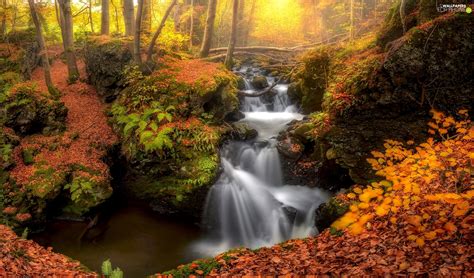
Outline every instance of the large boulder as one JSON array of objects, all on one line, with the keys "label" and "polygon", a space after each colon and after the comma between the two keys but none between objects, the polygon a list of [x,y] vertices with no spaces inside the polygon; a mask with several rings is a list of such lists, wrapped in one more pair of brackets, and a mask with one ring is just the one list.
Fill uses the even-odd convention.
[{"label": "large boulder", "polygon": [[267,80],[265,76],[259,75],[256,76],[252,78],[251,83],[254,88],[259,90],[267,88],[269,85]]},{"label": "large boulder", "polygon": [[293,77],[294,82],[289,85],[288,94],[291,100],[296,103],[299,104],[304,113],[310,113],[321,110],[323,100],[323,96],[325,92],[328,80],[328,76],[327,72],[330,66],[331,58],[330,54],[331,50],[327,48],[324,47],[318,48],[307,53],[302,59],[303,64],[298,72]]},{"label": "large boulder", "polygon": [[126,88],[124,71],[132,60],[132,53],[130,50],[129,42],[117,39],[113,39],[108,37],[101,36],[99,37],[93,37],[87,41],[84,50],[84,55],[88,80],[89,83],[95,86],[98,92],[107,102],[111,102],[116,98],[120,91]]},{"label": "large boulder", "polygon": [[[413,27],[403,36],[387,44],[386,50],[378,47],[376,43],[368,42],[364,48],[349,50],[337,47],[332,50],[329,63],[327,84],[320,113],[314,113],[310,118],[312,129],[304,133],[315,145],[308,148],[318,153],[315,159],[324,164],[334,162],[348,170],[351,177],[355,182],[363,183],[376,177],[366,159],[371,156],[371,151],[383,149],[385,140],[390,139],[405,142],[409,140],[421,142],[428,137],[427,124],[431,116],[429,112],[433,108],[454,115],[461,108],[472,110],[474,101],[472,71],[474,67],[474,43],[472,39],[474,32],[474,18],[468,14],[459,13],[440,16],[417,27]],[[328,65],[326,60],[321,61],[321,56],[316,51],[306,59],[313,60],[314,64],[322,63],[321,67]],[[319,67],[315,66],[313,71],[306,67],[301,74],[311,76]],[[311,89],[302,83],[302,87],[310,92],[318,92],[315,88]]]},{"label": "large boulder", "polygon": [[252,136],[250,131],[237,131],[244,128],[234,128],[224,122],[229,116],[238,112],[239,102],[237,95],[237,78],[218,64],[195,60],[175,60],[165,56],[162,68],[145,77],[138,72],[131,73],[135,80],[122,92],[112,108],[114,126],[122,138],[122,152],[128,160],[132,173],[141,178],[132,183],[132,191],[150,202],[155,209],[163,213],[180,213],[195,217],[200,217],[201,206],[204,202],[207,191],[214,182],[219,172],[219,145],[230,136]]},{"label": "large boulder", "polygon": [[9,72],[16,72],[22,75],[26,79],[30,79],[32,71],[41,64],[40,49],[37,43],[34,29],[27,29],[23,30],[13,31],[3,37],[3,42],[0,42],[0,73]]},{"label": "large boulder", "polygon": [[63,103],[53,98],[52,96],[43,94],[37,91],[33,86],[19,84],[7,94],[4,101],[0,112],[5,122],[5,126],[12,128],[17,134],[26,135],[36,133],[42,133],[49,134],[64,131],[67,114],[67,109]]}]

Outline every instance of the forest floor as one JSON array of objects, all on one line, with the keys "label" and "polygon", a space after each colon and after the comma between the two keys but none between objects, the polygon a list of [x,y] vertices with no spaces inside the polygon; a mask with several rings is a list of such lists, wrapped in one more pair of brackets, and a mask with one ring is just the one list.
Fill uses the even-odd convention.
[{"label": "forest floor", "polygon": [[[106,156],[106,147],[114,144],[118,139],[107,122],[106,107],[100,99],[96,91],[92,86],[80,81],[71,84],[67,83],[67,65],[57,58],[51,66],[51,75],[54,84],[61,94],[60,101],[64,103],[68,110],[65,132],[57,136],[39,135],[34,135],[23,138],[19,147],[15,148],[15,161],[17,166],[12,170],[11,175],[19,184],[26,184],[37,169],[34,165],[25,165],[21,156],[21,150],[31,148],[41,148],[40,153],[35,156],[35,161],[45,160],[56,171],[62,170],[69,165],[75,164],[82,165],[100,172],[102,176],[108,177],[108,167],[101,159]],[[42,68],[37,68],[32,75],[32,82],[36,83],[41,92],[48,92],[44,79],[44,73]],[[84,63],[78,62],[81,78],[85,78]],[[58,149],[51,150],[45,146],[55,143],[60,142]]]},{"label": "forest floor", "polygon": [[0,224],[0,277],[96,277],[96,275],[85,270],[78,261],[75,261],[63,255],[52,252],[50,248],[43,248],[38,244],[30,240],[23,239],[19,237],[9,228]]},{"label": "forest floor", "polygon": [[[41,150],[34,160],[46,160],[56,171],[60,171],[72,164],[80,164],[99,171],[104,179],[109,177],[108,166],[101,160],[106,154],[106,148],[97,146],[109,146],[115,143],[118,139],[107,122],[106,106],[100,99],[93,87],[81,81],[71,84],[67,83],[67,67],[61,60],[57,59],[52,64],[51,73],[54,84],[61,94],[60,99],[68,109],[65,132],[58,135],[33,135],[23,138],[20,144],[15,150],[16,167],[12,170],[11,175],[20,185],[28,182],[36,170],[34,165],[24,165],[20,150],[33,147]],[[0,224],[0,277],[17,277],[21,276],[44,277],[96,277],[96,275],[86,272],[80,264],[63,255],[52,252],[51,248],[44,248],[30,240],[21,239],[10,229]],[[44,79],[44,71],[38,67],[32,74],[32,82],[36,83],[41,92],[48,92]],[[59,147],[54,150],[45,147],[54,142],[60,142]],[[84,64],[79,62],[81,77],[85,78]],[[4,213],[13,213],[17,209],[9,206]],[[32,216],[21,215],[26,220]],[[75,133],[78,138],[72,139]]]}]

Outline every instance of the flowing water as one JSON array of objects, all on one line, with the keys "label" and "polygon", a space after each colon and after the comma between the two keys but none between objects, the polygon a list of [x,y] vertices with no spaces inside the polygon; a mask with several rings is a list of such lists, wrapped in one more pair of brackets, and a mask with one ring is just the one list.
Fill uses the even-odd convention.
[{"label": "flowing water", "polygon": [[[278,133],[284,129],[287,124],[294,120],[300,120],[304,117],[298,111],[296,107],[290,103],[287,93],[288,85],[277,85],[275,89],[277,93],[274,97],[245,97],[241,105],[241,109],[245,116],[241,121],[258,131],[258,138],[245,142],[233,141],[224,146],[221,152],[221,156],[223,172],[217,183],[211,188],[206,201],[204,219],[204,226],[210,231],[205,239],[199,241],[193,245],[194,251],[203,255],[211,256],[235,247],[242,246],[253,248],[272,245],[293,238],[305,237],[318,233],[314,227],[314,213],[316,208],[329,197],[328,193],[318,189],[311,189],[302,185],[286,185],[283,180],[279,153],[276,147]],[[258,69],[243,67],[239,73],[245,76],[246,92],[252,94],[257,92],[252,86],[250,81],[254,75],[262,74]],[[269,84],[275,82],[274,78],[267,77]]]},{"label": "flowing water", "polygon": [[[78,260],[93,270],[100,271],[101,262],[109,258],[115,266],[119,266],[125,273],[127,277],[140,277],[167,270],[200,257],[211,256],[234,247],[243,246],[253,248],[272,245],[291,238],[305,237],[318,232],[313,228],[314,212],[318,205],[328,198],[328,194],[318,189],[312,189],[299,185],[286,185],[283,181],[279,154],[276,148],[276,136],[290,121],[304,118],[288,100],[286,85],[276,85],[277,96],[273,97],[244,98],[241,109],[245,116],[242,121],[258,131],[258,138],[245,142],[233,141],[225,145],[221,151],[223,173],[208,194],[205,206],[204,224],[206,228],[203,239],[198,228],[185,220],[164,218],[159,216],[141,203],[133,200],[127,194],[116,193],[101,212],[99,222],[93,233],[92,238],[80,240],[87,223],[70,221],[54,221],[48,224],[44,232],[32,235],[32,239],[44,246],[52,246],[54,251],[59,252]],[[260,74],[256,69],[242,69],[246,75],[247,93],[256,93],[249,81],[254,74]],[[121,180],[125,189],[127,181]],[[268,82],[275,82],[269,76]]]}]

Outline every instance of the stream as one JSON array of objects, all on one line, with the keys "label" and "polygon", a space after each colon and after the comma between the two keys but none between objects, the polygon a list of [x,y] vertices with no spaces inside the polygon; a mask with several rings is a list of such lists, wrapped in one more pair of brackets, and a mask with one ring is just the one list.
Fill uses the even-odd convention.
[{"label": "stream", "polygon": [[[287,95],[288,85],[280,84],[273,89],[278,93],[273,97],[246,97],[242,100],[241,107],[244,117],[241,121],[247,124],[258,132],[257,138],[247,141],[230,141],[221,148],[221,165],[223,172],[218,180],[208,193],[203,217],[202,230],[184,220],[161,217],[143,204],[122,194],[114,194],[115,198],[106,205],[99,222],[99,233],[91,239],[78,240],[88,223],[69,221],[53,221],[47,225],[44,232],[32,235],[32,239],[44,246],[50,246],[56,251],[78,260],[92,270],[99,271],[102,261],[110,258],[113,264],[121,268],[128,277],[140,277],[168,270],[197,258],[213,256],[232,248],[242,246],[253,248],[273,245],[289,239],[306,237],[317,233],[314,223],[314,214],[317,207],[329,198],[329,193],[317,188],[309,188],[302,185],[286,185],[283,179],[280,157],[276,146],[278,134],[293,120],[301,120],[304,116],[299,113],[297,107],[291,104]],[[247,94],[258,93],[251,85],[251,80],[256,75],[263,75],[259,69],[243,66],[238,73],[244,76]],[[272,77],[266,77],[270,85],[276,80]]]},{"label": "stream", "polygon": [[[208,230],[206,238],[192,245],[192,249],[196,252],[205,256],[212,256],[230,249],[241,246],[256,248],[273,245],[289,239],[306,237],[317,233],[314,223],[315,211],[318,206],[329,198],[329,194],[318,188],[311,189],[302,185],[284,185],[280,156],[276,147],[278,134],[292,121],[303,119],[296,106],[291,104],[287,95],[288,85],[280,84],[273,89],[278,93],[273,97],[264,96],[258,97],[245,97],[241,104],[241,110],[245,116],[241,121],[247,124],[258,132],[257,138],[246,142],[232,141],[225,145],[221,152],[221,161],[223,172],[215,185],[211,189],[206,200],[203,226]],[[264,74],[258,69],[243,66],[238,73],[244,77],[247,95],[259,92],[253,88],[251,81],[254,76]],[[275,82],[275,78],[267,76],[267,81],[271,85]]]}]

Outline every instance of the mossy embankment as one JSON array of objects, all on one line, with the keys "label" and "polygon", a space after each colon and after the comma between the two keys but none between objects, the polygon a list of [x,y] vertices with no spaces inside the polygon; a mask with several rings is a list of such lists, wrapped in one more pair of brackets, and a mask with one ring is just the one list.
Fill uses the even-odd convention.
[{"label": "mossy embankment", "polygon": [[237,93],[237,78],[219,64],[197,60],[181,59],[168,56],[160,58],[154,70],[143,73],[143,69],[133,66],[127,41],[99,37],[90,39],[86,47],[85,56],[89,81],[99,87],[99,91],[103,90],[105,99],[113,102],[110,112],[112,126],[121,137],[121,154],[126,158],[131,190],[135,195],[148,201],[155,210],[165,214],[176,213],[199,218],[207,191],[215,180],[219,172],[219,147],[228,136],[242,134],[248,131],[240,126],[234,127],[229,123],[239,118],[239,101]]},{"label": "mossy embankment", "polygon": [[305,112],[311,112],[307,120],[293,124],[280,138],[282,142],[286,140],[297,145],[310,161],[316,161],[319,169],[324,169],[326,165],[336,164],[346,170],[354,182],[364,182],[374,178],[374,174],[366,160],[372,150],[382,148],[386,139],[422,141],[429,135],[424,127],[430,118],[429,111],[433,108],[452,114],[462,108],[472,109],[474,101],[472,72],[474,23],[472,16],[464,13],[450,14],[442,14],[430,12],[436,4],[425,1],[408,1],[408,5],[407,32],[403,34],[398,11],[396,5],[388,15],[384,25],[379,32],[341,45],[320,47],[309,52],[302,58],[302,65],[293,79],[297,81],[291,85],[290,96],[301,105]]},{"label": "mossy embankment", "polygon": [[120,93],[111,110],[113,125],[122,137],[122,152],[129,162],[135,176],[139,176],[132,189],[137,195],[151,201],[152,206],[157,210],[165,213],[176,212],[198,217],[208,189],[214,183],[219,171],[219,147],[232,128],[224,121],[238,112],[239,102],[237,97],[236,80],[234,76],[219,65],[195,60],[166,60],[160,69],[147,76],[143,76],[137,71],[129,72],[130,78],[128,87]]},{"label": "mossy embankment", "polygon": [[[38,223],[42,223],[50,208],[55,208],[54,214],[65,214],[71,216],[80,216],[107,199],[112,193],[110,181],[109,167],[104,161],[116,139],[107,122],[105,108],[93,88],[82,82],[68,85],[66,65],[59,60],[52,59],[51,75],[59,93],[50,95],[44,81],[44,75],[41,68],[32,68],[27,76],[19,65],[10,67],[7,72],[0,74],[0,120],[1,128],[0,132],[1,190],[0,207],[2,211],[2,222],[19,229],[26,225],[33,226]],[[25,40],[21,40],[19,44],[8,44],[8,48],[16,50],[18,55],[25,52]],[[6,59],[12,64],[17,60],[11,57],[12,51]]]}]

